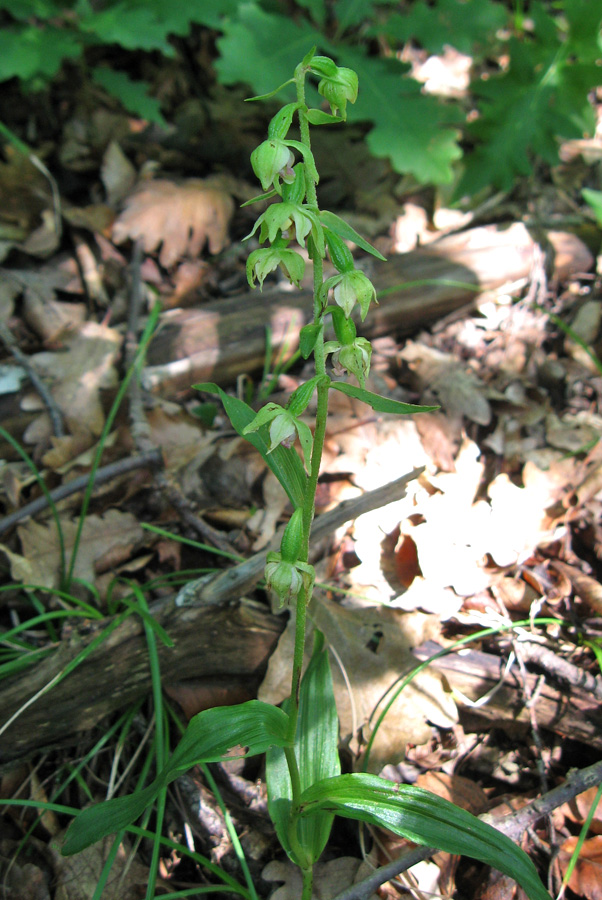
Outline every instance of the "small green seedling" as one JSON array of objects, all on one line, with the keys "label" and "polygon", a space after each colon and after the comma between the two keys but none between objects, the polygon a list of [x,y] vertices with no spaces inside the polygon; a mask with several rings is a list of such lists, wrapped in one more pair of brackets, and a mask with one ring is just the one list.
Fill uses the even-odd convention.
[{"label": "small green seedling", "polygon": [[[289,496],[293,509],[279,552],[267,555],[266,581],[282,603],[289,605],[296,624],[290,697],[280,708],[258,701],[204,711],[192,718],[180,742],[151,785],[131,795],[112,799],[84,810],[70,823],[62,853],[75,854],[106,835],[126,829],[160,797],[169,783],[193,766],[222,760],[231,748],[242,745],[245,757],[266,752],[266,774],[270,814],[284,851],[301,870],[303,881],[302,900],[311,900],[313,867],[327,844],[335,814],[377,825],[420,844],[482,860],[517,880],[532,900],[550,900],[530,858],[507,837],[460,808],[424,790],[363,773],[341,774],[338,746],[338,721],[328,656],[323,636],[317,632],[310,664],[302,678],[307,610],[316,577],[307,557],[331,391],[338,390],[371,406],[376,412],[410,414],[434,409],[396,402],[365,390],[371,355],[371,343],[357,334],[352,312],[364,319],[377,296],[368,277],[356,268],[347,241],[382,259],[378,251],[334,213],[319,209],[316,190],[319,178],[311,148],[310,128],[344,120],[347,104],[357,100],[358,82],[356,73],[313,51],[302,60],[288,83],[296,87],[296,102],[286,103],[270,122],[267,139],[252,153],[251,161],[264,193],[255,200],[276,199],[259,217],[252,231],[266,247],[251,252],[246,269],[251,287],[279,267],[294,285],[302,283],[306,262],[295,246],[305,248],[314,270],[313,320],[300,331],[300,352],[306,359],[313,355],[316,374],[293,393],[285,407],[269,402],[257,413],[242,401],[228,396],[215,384],[196,385],[199,390],[220,395],[234,428],[258,449]],[[318,91],[330,105],[330,113],[306,106],[305,87],[308,75],[318,78]],[[316,413],[314,434],[301,418],[315,395]],[[359,385],[335,379],[326,364],[330,355],[335,372],[354,376]],[[327,253],[338,274],[323,280],[323,262]],[[299,123],[300,141],[288,136],[294,117]],[[325,340],[326,325],[331,324],[335,340]],[[301,457],[292,445],[299,441]]]}]

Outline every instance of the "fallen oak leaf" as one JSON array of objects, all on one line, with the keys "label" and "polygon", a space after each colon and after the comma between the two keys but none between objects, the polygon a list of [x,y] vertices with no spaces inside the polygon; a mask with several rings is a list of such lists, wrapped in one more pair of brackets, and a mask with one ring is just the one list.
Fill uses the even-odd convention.
[{"label": "fallen oak leaf", "polygon": [[233,197],[214,179],[191,179],[180,185],[161,178],[149,182],[145,182],[132,193],[126,201],[125,208],[113,225],[113,239],[118,245],[129,239],[141,241],[145,252],[152,253],[162,243],[159,260],[162,266],[169,268],[185,256],[196,258],[207,242],[211,254],[218,254],[228,243],[228,228],[234,209]]}]

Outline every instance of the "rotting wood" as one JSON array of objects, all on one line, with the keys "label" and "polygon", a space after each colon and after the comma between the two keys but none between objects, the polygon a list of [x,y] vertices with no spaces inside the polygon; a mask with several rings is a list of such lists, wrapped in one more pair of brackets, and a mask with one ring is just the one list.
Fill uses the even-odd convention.
[{"label": "rotting wood", "polygon": [[[363,260],[379,294],[379,303],[357,331],[370,339],[385,334],[406,334],[466,306],[472,306],[481,293],[522,282],[529,277],[537,245],[522,224],[516,223],[508,227],[485,226],[443,238],[423,249],[392,256],[385,264],[370,257]],[[286,341],[289,356],[297,346],[299,331],[312,318],[312,297],[309,291],[267,289],[262,292],[250,292],[204,304],[199,309],[171,310],[163,315],[159,329],[149,348],[143,380],[147,388],[163,395],[189,390],[192,383],[211,380],[223,385],[234,381],[241,372],[251,372],[263,366],[266,344],[266,326],[271,328],[273,350],[281,349]],[[570,234],[550,233],[548,237],[556,252],[554,272],[558,278],[587,269],[592,257],[583,244]]]}]

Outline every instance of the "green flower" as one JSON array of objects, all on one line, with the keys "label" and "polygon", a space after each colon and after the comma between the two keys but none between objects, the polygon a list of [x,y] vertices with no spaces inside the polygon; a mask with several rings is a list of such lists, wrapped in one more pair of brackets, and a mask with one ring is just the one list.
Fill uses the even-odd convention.
[{"label": "green flower", "polygon": [[372,348],[370,343],[366,338],[356,337],[352,342],[343,344],[339,341],[329,341],[325,343],[324,350],[326,354],[333,353],[332,361],[335,368],[339,367],[352,374],[356,377],[361,387],[365,389],[365,380],[369,374]]},{"label": "green flower", "polygon": [[262,244],[266,239],[272,243],[282,234],[287,232],[294,226],[296,240],[301,246],[305,247],[305,239],[309,233],[321,228],[319,221],[313,211],[302,205],[287,201],[283,201],[271,205],[257,220],[252,231],[246,238],[250,237],[260,228],[259,240]]},{"label": "green flower", "polygon": [[305,269],[305,261],[297,252],[276,246],[255,250],[248,256],[246,268],[247,278],[250,286],[255,288],[255,278],[259,283],[262,290],[264,279],[272,272],[280,266],[285,275],[291,283],[300,288]]},{"label": "green flower", "polygon": [[339,109],[342,118],[346,119],[346,108],[347,102],[355,103],[358,93],[358,76],[353,70],[342,67],[337,67],[335,74],[322,78],[318,84],[318,91],[330,104],[332,114],[335,115]]},{"label": "green flower", "polygon": [[348,318],[357,302],[360,307],[362,322],[365,318],[371,302],[376,300],[376,291],[372,283],[364,273],[357,269],[331,277],[325,281],[321,289],[322,297],[326,297],[329,290],[333,289],[334,301],[344,312]]},{"label": "green flower", "polygon": [[268,191],[272,186],[276,187],[278,178],[281,178],[286,181],[294,178],[292,167],[294,163],[294,155],[284,141],[277,138],[271,138],[258,146],[251,154],[251,162],[254,172],[261,183],[264,191]]},{"label": "green flower", "polygon": [[306,470],[309,471],[313,438],[309,426],[296,417],[288,410],[275,403],[268,403],[259,411],[255,417],[243,430],[243,435],[254,432],[263,426],[269,424],[270,445],[267,453],[273,452],[280,445],[291,447],[297,435],[301,445]]}]

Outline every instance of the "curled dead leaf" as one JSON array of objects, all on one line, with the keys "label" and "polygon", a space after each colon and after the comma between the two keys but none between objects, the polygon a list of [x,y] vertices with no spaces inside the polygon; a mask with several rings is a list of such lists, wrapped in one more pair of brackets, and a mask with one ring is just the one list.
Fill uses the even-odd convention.
[{"label": "curled dead leaf", "polygon": [[167,180],[158,179],[143,184],[129,196],[124,209],[113,225],[113,239],[118,245],[128,239],[140,240],[147,253],[153,252],[162,244],[159,259],[162,266],[169,268],[185,256],[197,257],[207,242],[211,254],[219,253],[228,243],[228,228],[234,207],[232,198],[216,181],[193,179],[179,185]]}]

